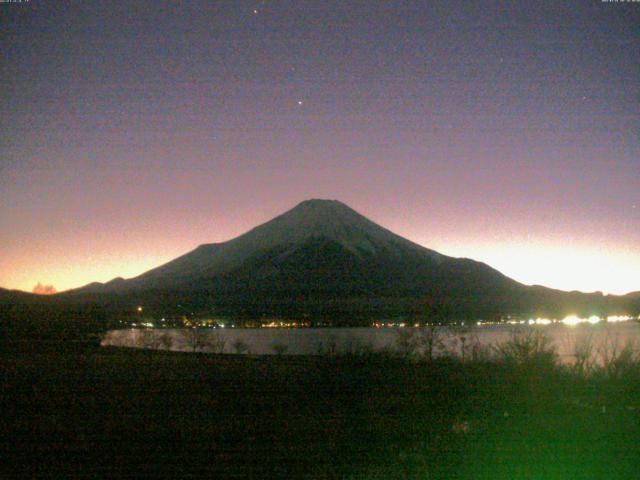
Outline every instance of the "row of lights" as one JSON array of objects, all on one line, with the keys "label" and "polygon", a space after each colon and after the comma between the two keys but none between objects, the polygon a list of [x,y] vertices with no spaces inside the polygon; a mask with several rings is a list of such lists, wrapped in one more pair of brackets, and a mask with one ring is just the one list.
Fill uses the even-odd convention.
[{"label": "row of lights", "polygon": [[[595,324],[599,323],[604,320],[601,317],[594,315],[587,318],[582,318],[575,316],[569,316],[562,320],[562,323],[569,325],[576,325],[582,323],[586,323]],[[630,316],[613,315],[609,316],[604,319],[609,323],[613,323],[629,321],[635,319]]]},{"label": "row of lights", "polygon": [[289,328],[308,327],[310,326],[309,322],[294,322],[273,321],[269,323],[261,325],[264,328]]},{"label": "row of lights", "polygon": [[[583,323],[596,324],[600,323],[603,319],[597,315],[593,315],[587,318],[582,318],[571,314],[558,322],[566,325],[573,326]],[[548,325],[552,323],[556,323],[559,321],[546,318],[537,318],[526,321],[522,320],[509,320],[507,324]],[[263,325],[263,327],[274,328],[282,327],[287,328],[291,327],[308,326],[306,322],[273,322]],[[633,320],[635,317],[619,315],[606,316],[606,321],[609,323],[623,322]],[[377,322],[372,325],[377,328],[392,327],[406,327],[405,323],[388,322],[390,323]],[[478,326],[496,324],[496,322],[487,322],[477,321]],[[207,322],[189,322],[192,323],[200,323],[200,326],[212,326],[212,321]],[[153,323],[141,323],[142,326],[153,327]],[[138,306],[136,311],[142,312],[144,307]],[[220,324],[220,328],[224,328],[225,324]],[[416,323],[414,327],[420,326]],[[162,322],[166,321],[163,317]]]},{"label": "row of lights", "polygon": [[[587,318],[582,318],[575,315],[570,315],[561,320],[553,320],[546,318],[529,319],[528,321],[520,320],[511,320],[506,323],[513,324],[544,325],[548,325],[552,323],[561,323],[570,326],[574,326],[582,323],[597,324],[605,320],[609,323],[614,323],[634,320],[634,317],[617,315],[608,316],[604,319],[597,315],[593,315]],[[478,325],[482,325],[482,322],[478,322]]]}]

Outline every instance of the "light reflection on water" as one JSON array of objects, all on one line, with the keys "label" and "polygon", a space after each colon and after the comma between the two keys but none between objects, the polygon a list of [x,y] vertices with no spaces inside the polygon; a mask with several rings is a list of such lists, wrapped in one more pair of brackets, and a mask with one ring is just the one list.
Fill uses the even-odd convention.
[{"label": "light reflection on water", "polygon": [[[307,328],[289,329],[262,328],[258,329],[207,329],[202,331],[203,338],[211,340],[201,350],[233,354],[237,352],[240,344],[245,345],[249,354],[260,355],[283,353],[295,355],[314,354],[330,351],[338,352],[365,349],[381,350],[386,348],[397,349],[400,337],[411,333],[419,334],[422,328],[331,328],[311,329]],[[528,330],[541,331],[548,337],[557,351],[562,362],[569,363],[573,361],[576,347],[590,344],[595,355],[607,349],[621,348],[629,342],[640,348],[640,323],[632,321],[619,323],[583,322],[576,324],[555,323],[550,325],[488,325],[451,329],[441,327],[443,347],[435,351],[436,355],[459,354],[462,344],[489,347],[501,344],[511,339],[514,334]],[[141,347],[167,348],[158,338],[164,335],[170,337],[170,351],[193,351],[193,347],[184,329],[145,329],[128,329],[108,331],[101,343],[104,346]],[[157,337],[155,342],[148,340],[153,336]]]}]

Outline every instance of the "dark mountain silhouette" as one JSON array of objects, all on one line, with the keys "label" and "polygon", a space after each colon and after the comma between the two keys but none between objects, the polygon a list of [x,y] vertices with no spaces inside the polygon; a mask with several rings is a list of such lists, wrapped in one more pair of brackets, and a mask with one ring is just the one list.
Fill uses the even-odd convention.
[{"label": "dark mountain silhouette", "polygon": [[35,298],[38,296],[31,293],[18,290],[12,290],[0,288],[0,301],[8,302],[17,299],[30,299]]},{"label": "dark mountain silhouette", "polygon": [[149,310],[160,315],[186,313],[214,313],[252,317],[284,316],[328,319],[333,322],[354,324],[371,317],[400,316],[426,316],[443,318],[485,318],[513,314],[558,315],[583,311],[590,314],[633,303],[634,297],[624,298],[574,292],[563,292],[542,287],[522,285],[483,263],[468,259],[448,257],[409,241],[376,224],[340,202],[331,200],[307,200],[285,213],[228,242],[202,245],[187,254],[132,279],[118,278],[104,284],[96,283],[64,293],[64,297],[122,306],[143,302]]},{"label": "dark mountain silhouette", "polygon": [[[292,280],[308,283],[318,276],[328,276],[314,286],[322,288],[335,280],[353,280],[361,273],[366,273],[366,278],[388,276],[380,268],[391,269],[393,276],[385,282],[387,287],[399,282],[415,285],[417,280],[410,273],[437,278],[467,274],[466,278],[458,278],[457,282],[467,282],[478,276],[491,283],[516,284],[495,270],[478,262],[448,257],[409,241],[374,223],[340,202],[327,200],[308,200],[282,215],[232,240],[223,243],[202,245],[185,255],[130,280],[116,279],[104,284],[94,283],[79,290],[123,292],[127,290],[192,286],[223,276],[230,282],[235,278],[251,283],[277,278],[287,284]],[[376,288],[386,288],[381,284]]]}]

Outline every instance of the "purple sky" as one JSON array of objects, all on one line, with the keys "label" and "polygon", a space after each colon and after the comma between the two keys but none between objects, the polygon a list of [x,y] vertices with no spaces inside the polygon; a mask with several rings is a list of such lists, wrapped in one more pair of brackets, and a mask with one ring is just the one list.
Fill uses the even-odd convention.
[{"label": "purple sky", "polygon": [[0,3],[2,89],[0,93],[0,286],[30,290],[39,282],[64,289],[119,276],[131,277],[204,243],[227,240],[309,198],[336,198],[398,234],[446,254],[482,260],[519,281],[561,288],[623,293],[640,288],[640,4],[591,1],[492,2],[198,1],[72,2],[32,0],[24,4]]}]

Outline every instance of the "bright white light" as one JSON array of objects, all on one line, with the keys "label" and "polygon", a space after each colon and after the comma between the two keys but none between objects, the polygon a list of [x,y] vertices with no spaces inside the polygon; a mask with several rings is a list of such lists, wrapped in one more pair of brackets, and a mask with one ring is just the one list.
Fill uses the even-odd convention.
[{"label": "bright white light", "polygon": [[600,322],[601,321],[600,317],[594,315],[590,317],[589,317],[587,321],[592,324],[596,324]]},{"label": "bright white light", "polygon": [[601,242],[589,242],[576,229],[570,242],[568,237],[569,233],[558,238],[547,237],[546,233],[535,236],[524,235],[497,243],[492,239],[477,237],[476,244],[453,238],[453,234],[445,238],[432,238],[424,234],[422,238],[416,233],[414,240],[438,251],[454,257],[464,256],[485,262],[508,276],[526,284],[535,284],[565,290],[578,290],[588,292],[602,290],[606,293],[624,294],[637,289],[637,275],[640,265],[640,258],[632,247],[624,248],[602,248]]},{"label": "bright white light", "polygon": [[617,322],[621,322],[628,321],[632,319],[632,317],[628,316],[615,315],[611,316],[608,316],[606,321],[612,323]]},{"label": "bright white light", "polygon": [[562,323],[566,325],[573,326],[579,324],[582,320],[578,317],[574,315],[573,316],[569,316],[565,317],[562,321]]},{"label": "bright white light", "polygon": [[550,319],[544,318],[537,318],[535,322],[536,324],[541,325],[547,325],[551,323],[552,323]]},{"label": "bright white light", "polygon": [[529,319],[528,322],[529,326],[530,325],[534,324],[534,320],[533,319]]}]

